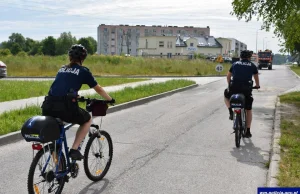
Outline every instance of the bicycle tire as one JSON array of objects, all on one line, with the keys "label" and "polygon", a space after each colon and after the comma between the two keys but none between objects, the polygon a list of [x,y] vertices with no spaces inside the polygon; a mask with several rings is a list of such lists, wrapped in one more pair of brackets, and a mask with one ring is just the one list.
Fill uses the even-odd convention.
[{"label": "bicycle tire", "polygon": [[[93,134],[89,139],[86,146],[84,154],[84,169],[86,174],[89,179],[96,182],[102,180],[108,171],[110,167],[112,161],[113,153],[113,147],[112,140],[109,134],[105,131],[100,131],[100,136],[96,133]],[[102,168],[94,170],[95,174],[93,173],[89,167],[89,163],[93,163],[91,162],[89,162],[89,154],[94,141],[95,140],[96,140],[99,139],[102,141],[107,140],[108,150],[108,158],[106,162],[104,161],[105,164],[103,170]],[[101,153],[99,143],[98,141],[99,149],[99,154],[97,149],[97,153],[93,153],[92,156],[93,156],[101,162],[101,160],[103,161],[103,151],[103,149]],[[95,167],[97,168],[99,163],[97,163]]]},{"label": "bicycle tire", "polygon": [[241,129],[240,131],[241,127],[240,123],[241,117],[240,119],[240,114],[237,114],[235,120],[235,128],[234,126],[235,134],[235,144],[238,149],[240,147],[241,133]]},{"label": "bicycle tire", "polygon": [[244,125],[242,131],[242,137],[244,138],[246,133],[247,125],[247,113],[245,109],[244,110]]},{"label": "bicycle tire", "polygon": [[[50,147],[51,155],[54,150],[54,147],[52,143],[51,145],[47,146],[46,145],[44,149],[39,150],[35,156],[31,164],[29,171],[27,185],[29,194],[41,193],[43,193],[39,191],[39,187],[34,184],[34,180],[33,182],[35,170],[38,165],[38,163],[44,154],[48,152]],[[62,191],[65,183],[65,179],[63,177],[58,180],[54,178],[53,181],[57,181],[59,182],[59,186],[55,194],[60,194]],[[64,153],[62,153],[60,159],[60,161],[62,169],[59,170],[63,171],[66,170],[66,161]],[[45,180],[46,174],[44,178],[44,176],[40,174],[39,176],[43,177],[45,182],[43,183],[47,184],[47,180]],[[49,193],[48,189],[47,191],[43,191],[46,193]],[[42,165],[42,169],[44,166],[45,165]],[[48,174],[50,171],[47,172],[47,173]],[[45,148],[45,152],[44,151]]]}]

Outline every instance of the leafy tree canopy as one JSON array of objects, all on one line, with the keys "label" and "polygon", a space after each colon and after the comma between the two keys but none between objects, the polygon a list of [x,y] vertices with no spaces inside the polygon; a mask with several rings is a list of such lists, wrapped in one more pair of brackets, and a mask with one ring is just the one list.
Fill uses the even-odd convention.
[{"label": "leafy tree canopy", "polygon": [[270,30],[271,25],[275,27],[274,33],[283,40],[281,45],[285,48],[281,51],[300,52],[295,45],[299,43],[300,31],[300,12],[299,14],[300,6],[300,0],[233,0],[232,4],[233,8],[233,12],[230,14],[237,16],[238,19],[246,19],[247,22],[251,20],[255,16],[258,20],[262,17],[263,23],[262,29]]},{"label": "leafy tree canopy", "polygon": [[94,49],[92,44],[88,38],[82,38],[78,40],[78,44],[80,44],[84,46],[87,50],[88,54],[94,54]]}]

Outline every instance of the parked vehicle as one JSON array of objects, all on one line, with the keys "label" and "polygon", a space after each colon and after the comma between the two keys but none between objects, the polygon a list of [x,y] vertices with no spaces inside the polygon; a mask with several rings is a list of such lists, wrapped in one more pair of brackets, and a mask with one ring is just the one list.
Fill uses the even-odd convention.
[{"label": "parked vehicle", "polygon": [[3,78],[7,76],[7,67],[1,60],[0,62],[0,78]]},{"label": "parked vehicle", "polygon": [[231,63],[232,62],[232,58],[230,57],[223,57],[224,62]]}]

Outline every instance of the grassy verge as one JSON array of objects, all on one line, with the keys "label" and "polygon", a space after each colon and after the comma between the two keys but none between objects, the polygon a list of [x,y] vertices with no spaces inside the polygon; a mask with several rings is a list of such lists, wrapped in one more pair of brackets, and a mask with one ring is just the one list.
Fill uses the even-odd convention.
[{"label": "grassy verge", "polygon": [[[0,94],[0,102],[27,98],[41,96],[45,96],[49,90],[50,87],[53,82],[54,81],[10,81],[0,80],[1,91]],[[136,79],[116,78],[96,78],[97,82],[102,86],[108,86],[134,82],[148,80],[146,79]],[[90,88],[86,85],[82,85],[84,86],[80,90],[88,89]]]},{"label": "grassy verge", "polygon": [[291,68],[296,74],[300,76],[300,67],[298,66],[292,66]]},{"label": "grassy verge", "polygon": [[300,186],[300,156],[299,158],[300,152],[300,92],[294,92],[281,96],[280,99],[282,104],[281,127],[281,133],[282,133],[280,141],[281,151],[280,171],[278,178],[279,182],[279,186],[296,187]]},{"label": "grassy verge", "polygon": [[[126,88],[123,90],[114,92],[109,94],[116,99],[117,103],[115,104],[121,104],[119,103],[127,102],[141,98],[161,93],[194,84],[194,81],[186,80],[171,80],[164,83],[159,83],[139,86],[134,88]],[[0,115],[0,136],[11,132],[18,131],[26,120],[35,115],[41,115],[41,110],[39,106],[32,106],[22,109],[5,112]],[[89,97],[95,97],[94,95]],[[96,96],[97,98],[100,96]],[[84,106],[83,104],[80,105]]]},{"label": "grassy verge", "polygon": [[[84,65],[88,67],[94,75],[170,75],[188,75],[190,76],[219,75],[215,70],[216,63],[207,60],[199,59],[192,60],[184,59],[166,59],[150,58],[134,57],[112,56],[93,55],[88,57],[85,62]],[[57,56],[53,57],[47,56],[30,56],[26,57],[8,56],[0,59],[7,65],[8,76],[55,76],[56,72],[63,64],[67,64],[68,60],[67,56]],[[230,64],[224,64],[224,70],[220,75],[225,75],[228,71],[230,67]]]}]

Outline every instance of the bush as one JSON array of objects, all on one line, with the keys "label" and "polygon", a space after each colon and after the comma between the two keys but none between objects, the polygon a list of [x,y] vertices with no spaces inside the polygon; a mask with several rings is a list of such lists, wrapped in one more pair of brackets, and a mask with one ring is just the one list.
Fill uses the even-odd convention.
[{"label": "bush", "polygon": [[7,56],[12,55],[11,51],[8,49],[0,49],[0,56]]},{"label": "bush", "polygon": [[23,57],[27,57],[29,55],[24,51],[22,51],[18,53],[17,56]]}]

